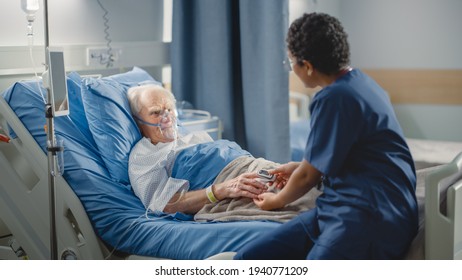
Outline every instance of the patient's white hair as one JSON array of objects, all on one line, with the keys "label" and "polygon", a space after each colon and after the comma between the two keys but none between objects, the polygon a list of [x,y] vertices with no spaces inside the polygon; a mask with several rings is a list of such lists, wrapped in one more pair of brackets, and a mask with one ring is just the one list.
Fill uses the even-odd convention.
[{"label": "patient's white hair", "polygon": [[176,102],[176,100],[173,94],[169,91],[161,86],[154,84],[147,84],[145,85],[137,86],[129,88],[127,92],[127,96],[132,114],[137,114],[141,111],[142,107],[140,105],[140,100],[145,96],[148,94],[152,93],[154,91],[159,91],[165,93],[165,94],[170,100],[174,105]]}]

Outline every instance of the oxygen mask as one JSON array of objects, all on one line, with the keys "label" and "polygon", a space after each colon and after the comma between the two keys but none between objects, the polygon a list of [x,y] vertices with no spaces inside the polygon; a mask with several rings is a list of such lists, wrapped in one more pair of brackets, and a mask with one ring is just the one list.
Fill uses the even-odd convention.
[{"label": "oxygen mask", "polygon": [[166,138],[170,140],[172,140],[176,139],[177,135],[177,128],[178,128],[177,124],[177,120],[174,111],[168,110],[162,110],[164,111],[160,120],[159,125],[160,131],[162,135]]},{"label": "oxygen mask", "polygon": [[163,137],[169,140],[175,140],[178,134],[177,132],[178,128],[177,122],[177,118],[174,110],[170,109],[165,109],[154,112],[155,118],[159,120],[158,123],[148,122],[136,116],[134,116],[136,120],[143,124],[154,127],[158,127],[159,130]]}]

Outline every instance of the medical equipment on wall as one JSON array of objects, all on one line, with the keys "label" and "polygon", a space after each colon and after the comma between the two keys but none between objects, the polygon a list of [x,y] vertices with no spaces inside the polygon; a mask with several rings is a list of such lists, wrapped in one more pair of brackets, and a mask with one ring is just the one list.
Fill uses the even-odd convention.
[{"label": "medical equipment on wall", "polygon": [[[104,30],[106,42],[107,49],[105,53],[101,53],[99,56],[95,56],[100,59],[100,64],[104,64],[108,68],[112,67],[115,59],[114,57],[115,55],[111,44],[112,42],[109,31],[110,28],[109,23],[108,11],[99,0],[97,0],[97,2],[103,11],[104,13],[102,17],[103,17],[105,29]],[[94,56],[91,58],[95,58]]]}]

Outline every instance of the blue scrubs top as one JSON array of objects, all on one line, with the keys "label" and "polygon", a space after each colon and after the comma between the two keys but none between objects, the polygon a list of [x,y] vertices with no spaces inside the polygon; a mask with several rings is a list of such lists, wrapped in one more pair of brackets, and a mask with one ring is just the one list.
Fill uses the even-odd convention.
[{"label": "blue scrubs top", "polygon": [[315,244],[309,253],[308,258],[313,259],[345,258],[350,259],[379,259],[402,258],[417,231],[418,222],[415,192],[416,176],[412,157],[386,92],[364,73],[355,69],[344,75],[315,95],[310,106],[311,118],[310,124],[311,128],[307,141],[304,158],[324,175],[324,192],[317,200],[317,207],[312,211],[301,216],[308,232]]}]

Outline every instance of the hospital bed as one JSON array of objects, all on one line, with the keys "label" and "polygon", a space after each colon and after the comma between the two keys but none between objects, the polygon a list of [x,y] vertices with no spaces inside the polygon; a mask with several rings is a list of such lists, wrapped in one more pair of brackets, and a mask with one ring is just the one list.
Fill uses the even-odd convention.
[{"label": "hospital bed", "polygon": [[[58,256],[62,258],[92,259],[145,257],[167,259],[206,259],[226,251],[236,251],[244,244],[258,237],[261,233],[277,227],[279,223],[263,221],[223,223],[194,222],[191,216],[179,214],[156,216],[146,212],[144,206],[132,192],[128,179],[128,154],[133,145],[141,136],[131,116],[125,93],[128,87],[140,84],[157,82],[143,70],[135,67],[132,71],[104,78],[82,78],[76,73],[70,73],[67,82],[71,107],[69,116],[55,118],[55,131],[57,139],[64,141],[64,175],[56,178],[56,212]],[[2,251],[7,252],[9,243],[13,243],[14,250],[22,257],[21,253],[31,259],[46,259],[50,258],[49,241],[49,223],[46,146],[45,121],[43,103],[37,81],[16,82],[0,99],[0,119],[4,134],[11,138],[10,143],[0,143],[0,218],[5,226],[1,236],[5,238]],[[196,114],[186,113],[186,126],[196,126],[205,120]],[[206,123],[214,123],[217,119],[211,118]]]},{"label": "hospital bed", "polygon": [[[194,222],[189,215],[178,214],[155,216],[146,213],[144,207],[131,190],[127,172],[128,153],[133,145],[141,136],[130,114],[125,92],[129,86],[157,82],[141,69],[135,68],[128,72],[103,78],[82,78],[76,73],[69,74],[67,80],[71,110],[70,116],[55,118],[56,137],[64,142],[64,172],[62,177],[56,177],[56,211],[58,255],[64,259],[189,259],[228,258],[243,245],[279,225],[275,222],[263,221],[219,222]],[[0,258],[17,258],[46,259],[50,257],[49,236],[49,222],[46,145],[44,109],[38,83],[34,81],[23,81],[16,83],[3,93],[0,103],[0,133],[12,138],[9,143],[0,143]],[[427,258],[461,258],[461,190],[462,156],[458,156],[450,165],[434,167],[419,173],[418,195],[422,214],[424,210],[427,227],[421,221],[421,228],[406,258],[424,258],[423,243],[426,235]],[[447,209],[441,213],[440,198]],[[430,194],[425,193],[426,188]]]}]

